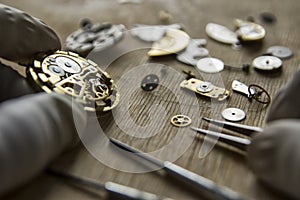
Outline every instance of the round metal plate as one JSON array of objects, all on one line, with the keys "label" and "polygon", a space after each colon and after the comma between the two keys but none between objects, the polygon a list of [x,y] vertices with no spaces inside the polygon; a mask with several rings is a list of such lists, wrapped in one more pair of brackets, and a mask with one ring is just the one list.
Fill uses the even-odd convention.
[{"label": "round metal plate", "polygon": [[72,74],[79,73],[81,70],[81,68],[77,62],[72,59],[69,58],[64,56],[59,56],[55,58],[55,63],[56,61],[57,66],[64,70],[65,72],[72,73]]},{"label": "round metal plate", "polygon": [[192,121],[191,118],[185,115],[176,115],[172,117],[170,121],[172,125],[176,126],[177,127],[185,127],[190,125]]},{"label": "round metal plate", "polygon": [[267,53],[268,53],[279,58],[283,59],[291,57],[293,54],[293,53],[288,47],[280,46],[272,46],[267,49]]},{"label": "round metal plate", "polygon": [[159,80],[158,76],[154,74],[151,74],[147,76],[142,80],[141,87],[144,91],[151,91],[155,89],[158,85],[159,84]]},{"label": "round metal plate", "polygon": [[255,58],[252,63],[253,67],[255,67],[257,69],[267,71],[275,70],[281,67],[282,65],[282,60],[274,56],[260,56],[256,58]]},{"label": "round metal plate", "polygon": [[197,68],[201,71],[207,73],[216,73],[221,72],[224,68],[224,64],[222,60],[215,58],[211,58],[212,57],[208,58],[204,58],[200,59],[197,63]]},{"label": "round metal plate", "polygon": [[56,65],[49,65],[48,70],[49,68],[49,71],[56,75],[63,76],[65,75],[65,71],[63,69]]},{"label": "round metal plate", "polygon": [[258,24],[247,21],[239,20],[241,19],[236,19],[235,21],[235,25],[236,25],[238,29],[236,32],[239,38],[244,41],[257,41],[262,39],[265,37],[266,33],[265,29],[260,25]]},{"label": "round metal plate", "polygon": [[212,83],[208,82],[201,82],[200,84],[196,86],[196,89],[200,92],[205,93],[209,92],[213,90],[214,86]]},{"label": "round metal plate", "polygon": [[149,56],[160,56],[172,54],[177,53],[183,50],[188,46],[190,38],[188,34],[183,31],[175,29],[168,29],[166,32],[165,36],[161,39],[153,44],[151,49],[148,53]]},{"label": "round metal plate", "polygon": [[228,44],[232,44],[239,43],[239,41],[236,33],[232,31],[226,27],[218,24],[212,23],[208,23],[206,26],[206,32],[208,36],[217,41],[223,43]]},{"label": "round metal plate", "polygon": [[227,120],[230,121],[236,122],[245,119],[246,115],[244,111],[240,109],[236,108],[227,108],[222,111],[222,117]]}]

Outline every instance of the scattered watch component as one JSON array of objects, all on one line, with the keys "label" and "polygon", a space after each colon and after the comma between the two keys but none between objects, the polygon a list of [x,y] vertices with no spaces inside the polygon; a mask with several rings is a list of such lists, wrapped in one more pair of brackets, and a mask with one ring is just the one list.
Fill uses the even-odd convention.
[{"label": "scattered watch component", "polygon": [[[233,80],[232,85],[232,89],[233,91],[246,95],[249,99],[250,95],[250,94],[248,90],[249,87],[245,84],[237,80]],[[251,94],[256,92],[254,91],[252,91]]]},{"label": "scattered watch component", "polygon": [[234,80],[232,83],[232,90],[239,93],[243,94],[248,97],[248,99],[251,101],[253,99],[260,103],[269,105],[271,101],[271,98],[267,91],[263,88],[260,86],[253,84],[252,84],[248,86],[241,82],[237,80]]},{"label": "scattered watch component", "polygon": [[259,56],[254,59],[252,63],[252,66],[256,69],[264,71],[271,71],[279,69],[282,67],[282,60],[277,57],[273,56]]},{"label": "scattered watch component", "polygon": [[148,75],[142,80],[141,87],[144,91],[151,91],[155,89],[155,87],[156,89],[159,83],[159,79],[158,76],[154,74],[149,74],[151,75]]},{"label": "scattered watch component", "polygon": [[236,34],[237,34],[239,39],[246,42],[249,41],[259,41],[263,39],[265,37],[266,33],[265,29],[260,25],[252,22],[240,20],[241,19],[236,19],[235,22],[235,24],[237,28]]},{"label": "scattered watch component", "polygon": [[92,24],[89,20],[85,20],[85,23],[81,23],[81,28],[70,34],[66,39],[66,44],[65,46],[67,51],[72,51],[77,53],[85,57],[89,52],[93,50],[97,51],[101,51],[109,47],[114,45],[122,39],[124,35],[125,26],[121,24],[117,25],[110,24],[112,23]]},{"label": "scattered watch component", "polygon": [[196,76],[192,71],[188,71],[182,70],[183,73],[186,74],[186,80],[188,80],[192,78],[196,78]]},{"label": "scattered watch component", "polygon": [[196,88],[199,92],[205,93],[210,92],[214,89],[214,85],[212,83],[208,82],[202,82],[198,84]]},{"label": "scattered watch component", "polygon": [[184,63],[189,65],[196,66],[199,59],[205,57],[209,55],[209,51],[205,48],[202,46],[205,46],[207,43],[208,42],[204,39],[191,39],[186,49],[183,51],[177,54],[177,60]]},{"label": "scattered watch component", "polygon": [[177,127],[185,127],[190,125],[192,121],[191,118],[185,115],[183,115],[179,114],[181,115],[176,115],[172,117],[170,121],[172,125],[176,126]]},{"label": "scattered watch component", "polygon": [[178,24],[164,25],[150,25],[136,24],[130,31],[131,34],[136,37],[146,42],[155,42],[163,38],[163,37],[168,29],[179,29],[177,30],[183,29],[182,25]]},{"label": "scattered watch component", "polygon": [[153,44],[151,49],[148,53],[149,56],[159,56],[168,55],[172,54],[177,53],[183,50],[188,46],[190,39],[189,35],[183,31],[175,29],[168,29],[166,32],[165,36],[161,39]]},{"label": "scattered watch component", "polygon": [[224,68],[224,62],[219,59],[211,57],[206,57],[208,58],[203,58],[198,61],[197,64],[197,68],[201,71],[207,73],[216,73],[221,72]]},{"label": "scattered watch component", "polygon": [[224,88],[217,87],[213,85],[213,84],[209,82],[205,82],[194,78],[190,78],[192,79],[182,81],[179,87],[183,88],[188,89],[206,97],[207,97],[219,100],[217,101],[222,101],[229,97],[229,91]]},{"label": "scattered watch component", "polygon": [[206,32],[209,37],[219,42],[227,44],[235,44],[239,43],[238,37],[237,34],[226,27],[215,23],[208,23],[206,26]]},{"label": "scattered watch component", "polygon": [[236,108],[227,108],[223,110],[221,114],[223,118],[229,121],[236,122],[241,121],[246,118],[246,114],[243,110]]},{"label": "scattered watch component", "polygon": [[249,73],[250,69],[250,66],[252,65],[248,64],[243,64],[242,67],[235,67],[228,65],[224,65],[225,70],[226,69],[233,70],[240,70],[246,72],[244,73]]},{"label": "scattered watch component", "polygon": [[70,52],[58,51],[40,60],[35,60],[33,66],[29,66],[27,70],[28,76],[36,87],[43,90],[48,93],[54,92],[69,95],[84,106],[85,110],[90,111],[104,112],[112,109],[119,103],[119,95],[115,83],[106,72],[100,69],[97,64],[87,59],[81,57],[77,54]]},{"label": "scattered watch component", "polygon": [[275,23],[277,20],[276,16],[273,14],[269,12],[264,12],[260,14],[260,17],[263,22],[270,24]]},{"label": "scattered watch component", "polygon": [[272,55],[273,56],[277,57],[281,59],[285,59],[290,57],[294,54],[293,53],[288,47],[280,46],[272,46],[267,49],[267,53]]},{"label": "scattered watch component", "polygon": [[254,23],[255,22],[255,18],[252,16],[248,16],[246,19],[246,21],[253,22]]},{"label": "scattered watch component", "polygon": [[260,103],[268,105],[271,103],[271,98],[269,94],[265,89],[260,86],[255,84],[251,84],[250,86],[249,84],[248,91],[249,95],[250,93],[249,99],[251,100],[253,99]]},{"label": "scattered watch component", "polygon": [[162,23],[167,24],[171,23],[170,22],[173,18],[172,14],[169,12],[165,10],[160,10],[158,14],[158,17]]}]

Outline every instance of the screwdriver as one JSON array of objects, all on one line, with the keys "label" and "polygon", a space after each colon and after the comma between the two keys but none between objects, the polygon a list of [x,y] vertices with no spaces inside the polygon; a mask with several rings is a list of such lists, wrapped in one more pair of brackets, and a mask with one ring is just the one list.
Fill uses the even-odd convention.
[{"label": "screwdriver", "polygon": [[165,170],[168,174],[173,176],[186,183],[198,190],[205,192],[210,196],[210,199],[229,200],[239,200],[246,199],[236,192],[230,189],[223,186],[218,185],[212,181],[190,171],[168,161],[162,161],[156,158],[142,152],[136,149],[113,138],[109,138],[111,142],[120,148],[133,153],[143,159],[148,161],[153,164],[158,166]]},{"label": "screwdriver", "polygon": [[104,184],[102,184],[97,181],[93,179],[85,178],[77,176],[72,174],[49,168],[47,171],[49,174],[60,177],[65,178],[73,182],[92,188],[97,189],[104,190],[110,194],[112,194],[119,198],[133,200],[172,200],[174,199],[158,196],[158,195],[146,192],[130,187],[122,185],[117,183],[111,182],[107,182]]}]

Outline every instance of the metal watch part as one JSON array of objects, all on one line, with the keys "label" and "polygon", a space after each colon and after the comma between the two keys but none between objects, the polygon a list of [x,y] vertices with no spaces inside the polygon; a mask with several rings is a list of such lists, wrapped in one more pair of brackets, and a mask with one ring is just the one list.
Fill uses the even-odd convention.
[{"label": "metal watch part", "polygon": [[168,29],[166,32],[165,36],[161,39],[153,44],[151,49],[148,53],[149,56],[160,56],[172,54],[177,53],[183,50],[188,46],[190,38],[188,34],[183,31],[175,29]]},{"label": "metal watch part", "polygon": [[208,42],[204,39],[191,39],[188,45],[185,50],[177,54],[177,60],[184,63],[189,65],[196,66],[199,59],[205,57],[209,55],[209,51],[205,48],[202,46],[205,46],[207,43]]},{"label": "metal watch part", "polygon": [[[234,80],[232,83],[232,90],[239,93],[243,94],[249,98],[250,96],[250,94],[248,90],[250,88],[247,85],[237,80]],[[251,93],[255,93],[255,91],[251,90]]]},{"label": "metal watch part", "polygon": [[[224,88],[217,87],[215,86],[211,83],[202,81],[198,79],[192,78],[191,79],[182,81],[179,87],[184,88],[193,91],[203,96],[211,98],[216,99],[219,101],[222,101],[228,98],[229,96],[229,91]],[[208,88],[206,89],[203,88]]]},{"label": "metal watch part", "polygon": [[243,41],[256,41],[261,40],[265,37],[266,33],[265,29],[260,25],[255,23],[238,19],[236,19],[234,23],[237,28],[236,34],[237,34],[239,39]]},{"label": "metal watch part", "polygon": [[272,46],[267,49],[267,53],[279,58],[284,59],[291,57],[293,54],[293,53],[288,47],[280,46]]},{"label": "metal watch part", "polygon": [[278,69],[282,67],[282,60],[277,57],[273,56],[260,56],[258,57],[257,57],[253,60],[252,65],[255,68],[259,70],[268,71],[270,71]]},{"label": "metal watch part", "polygon": [[172,117],[170,121],[172,125],[176,126],[177,127],[185,127],[190,125],[192,121],[191,118],[185,115],[176,115]]},{"label": "metal watch part", "polygon": [[239,43],[239,41],[236,33],[232,31],[226,27],[215,23],[208,23],[206,26],[206,32],[209,37],[219,42],[227,44],[235,44]]},{"label": "metal watch part", "polygon": [[119,103],[119,94],[114,82],[106,72],[100,69],[97,64],[87,59],[81,57],[77,54],[70,52],[58,51],[40,60],[35,60],[32,66],[27,67],[28,76],[32,81],[34,85],[48,93],[55,92],[68,95],[84,106],[85,110],[90,111],[104,112],[112,109]]},{"label": "metal watch part", "polygon": [[248,86],[241,82],[236,80],[235,79],[232,83],[232,90],[239,93],[243,94],[246,96],[247,96],[250,101],[253,99],[260,103],[264,104],[269,105],[271,101],[271,97],[270,96],[266,90],[260,86],[255,84],[252,84]]},{"label": "metal watch part", "polygon": [[196,87],[196,89],[200,92],[205,93],[210,92],[214,89],[214,85],[212,83],[208,82],[203,82],[199,83]]},{"label": "metal watch part", "polygon": [[159,80],[158,76],[154,74],[149,74],[151,75],[148,75],[142,80],[141,87],[144,91],[153,91],[159,84]]},{"label": "metal watch part", "polygon": [[79,55],[86,56],[91,50],[97,51],[101,51],[117,43],[123,38],[125,30],[125,26],[121,24],[117,25],[114,25],[110,23],[93,24],[89,21],[83,24],[81,28],[72,33],[66,38],[66,42],[65,46],[67,51],[77,52]]},{"label": "metal watch part", "polygon": [[229,121],[236,122],[241,121],[246,118],[246,114],[243,110],[236,108],[227,108],[223,110],[221,114],[223,118]]},{"label": "metal watch part", "polygon": [[130,31],[131,34],[136,37],[146,42],[155,42],[163,38],[167,30],[172,29],[179,29],[177,30],[183,29],[182,25],[178,24],[164,25],[150,25],[136,24]]},{"label": "metal watch part", "polygon": [[250,84],[252,85],[249,85],[248,89],[248,93],[251,95],[248,97],[250,100],[253,99],[260,103],[268,105],[271,103],[271,98],[269,94],[265,89],[260,86],[255,84]]},{"label": "metal watch part", "polygon": [[210,57],[206,57],[208,58],[203,58],[198,61],[197,64],[197,68],[201,71],[207,73],[216,73],[221,72],[224,68],[224,62],[219,59]]}]

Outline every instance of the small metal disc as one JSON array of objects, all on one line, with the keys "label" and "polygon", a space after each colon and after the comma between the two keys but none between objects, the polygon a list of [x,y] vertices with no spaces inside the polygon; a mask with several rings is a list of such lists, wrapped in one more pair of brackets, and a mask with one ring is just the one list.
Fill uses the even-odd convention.
[{"label": "small metal disc", "polygon": [[236,108],[227,108],[222,111],[222,117],[227,120],[230,121],[235,122],[240,121],[244,119],[245,119],[246,115],[244,111],[240,109]]},{"label": "small metal disc", "polygon": [[217,73],[223,70],[224,68],[224,62],[219,59],[210,57],[208,58],[204,58],[200,59],[197,63],[197,68],[201,71],[207,73]]},{"label": "small metal disc", "polygon": [[268,53],[279,58],[283,59],[291,57],[293,54],[293,53],[288,47],[280,46],[272,46],[267,49],[267,53]]},{"label": "small metal disc", "polygon": [[56,64],[65,71],[69,73],[76,74],[74,73],[79,73],[81,70],[81,68],[79,64],[73,60],[67,57],[63,56],[60,56],[56,57]]},{"label": "small metal disc", "polygon": [[232,31],[226,27],[218,24],[212,23],[208,23],[206,26],[206,32],[208,36],[217,41],[222,43],[229,44],[234,44],[239,43],[239,41],[236,33]]},{"label": "small metal disc", "polygon": [[159,56],[168,55],[172,54],[177,53],[183,50],[188,46],[190,39],[189,35],[183,31],[175,29],[168,29],[164,37],[158,41],[154,43],[153,44],[151,49],[148,53],[149,56]]},{"label": "small metal disc", "polygon": [[63,69],[56,65],[49,65],[48,70],[49,68],[49,71],[56,75],[60,76],[64,76],[65,75],[65,71]]},{"label": "small metal disc", "polygon": [[209,92],[213,90],[214,86],[212,83],[208,82],[202,82],[196,86],[196,89],[200,92],[205,93]]},{"label": "small metal disc", "polygon": [[190,125],[192,121],[191,118],[185,115],[176,115],[172,117],[170,121],[172,125],[176,126],[177,127],[185,127]]},{"label": "small metal disc", "polygon": [[235,22],[236,27],[238,28],[236,32],[236,34],[239,36],[237,37],[243,41],[257,41],[261,40],[265,37],[266,33],[265,29],[260,25],[255,23],[238,19],[236,19]]},{"label": "small metal disc", "polygon": [[252,63],[253,67],[254,67],[259,70],[269,71],[278,69],[279,68],[282,66],[282,61],[278,57],[272,56],[260,56],[256,58],[255,58]]},{"label": "small metal disc", "polygon": [[144,91],[151,91],[155,89],[158,85],[159,84],[159,80],[158,76],[154,74],[151,74],[147,76],[142,80],[141,87]]}]

